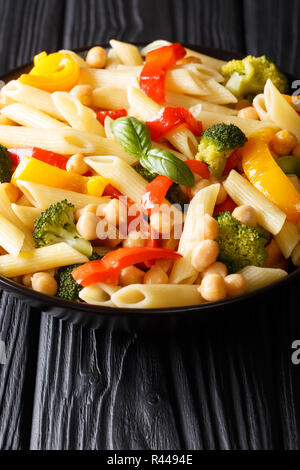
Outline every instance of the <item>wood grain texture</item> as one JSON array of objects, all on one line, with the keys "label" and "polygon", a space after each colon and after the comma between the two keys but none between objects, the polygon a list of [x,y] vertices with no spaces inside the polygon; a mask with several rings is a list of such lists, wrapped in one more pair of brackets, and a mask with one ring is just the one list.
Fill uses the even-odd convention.
[{"label": "wood grain texture", "polygon": [[[168,331],[119,331],[112,326],[96,331],[62,322],[43,313],[40,326],[38,313],[3,292],[0,313],[0,331],[7,343],[8,364],[0,369],[0,448],[69,449],[300,449],[300,368],[291,364],[291,342],[300,338],[299,293],[295,285],[278,293],[272,300],[261,299],[257,305],[220,313],[220,319],[204,325],[196,322],[192,328],[184,323]],[[298,72],[297,55],[299,40],[296,28],[299,6],[297,0],[209,0],[13,0],[0,0],[0,72],[29,61],[40,50],[52,51],[62,47],[73,48],[106,42],[112,37],[132,41],[149,41],[160,37],[176,41],[187,42],[251,53],[266,53],[291,72]]]}]

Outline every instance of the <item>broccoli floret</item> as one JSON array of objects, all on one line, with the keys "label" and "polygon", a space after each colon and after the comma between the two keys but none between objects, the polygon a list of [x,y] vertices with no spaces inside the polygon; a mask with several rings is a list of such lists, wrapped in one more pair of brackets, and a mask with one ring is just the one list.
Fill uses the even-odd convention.
[{"label": "broccoli floret", "polygon": [[243,268],[250,265],[262,267],[268,256],[265,246],[268,242],[269,238],[269,234],[265,230],[258,227],[256,228],[243,224],[233,217],[229,211],[225,211],[216,216],[219,227],[219,232],[217,240],[220,250],[218,260],[226,265],[229,273],[234,273],[239,271]]},{"label": "broccoli floret", "polygon": [[[81,264],[77,264],[75,265],[65,266],[58,269],[58,273],[55,277],[58,285],[57,297],[72,301],[82,301],[79,296],[79,294],[83,287],[75,281],[71,274],[77,267],[81,266]],[[98,260],[102,258],[95,251],[90,258],[91,262],[92,261]]]},{"label": "broccoli floret", "polygon": [[276,65],[265,56],[255,57],[250,55],[241,60],[231,60],[222,67],[221,71],[224,77],[228,80],[225,87],[234,94],[239,99],[247,97],[252,99],[258,94],[263,92],[266,83],[269,78],[282,94],[288,92],[288,81],[284,74],[279,71]]},{"label": "broccoli floret", "polygon": [[200,143],[198,147],[198,152],[195,157],[196,159],[205,163],[209,166],[210,171],[213,176],[220,177],[224,171],[226,160],[235,149],[243,146],[247,140],[245,134],[236,126],[232,124],[228,125],[224,123],[219,123],[202,132]]},{"label": "broccoli floret", "polygon": [[[178,185],[174,183],[169,189],[166,195],[166,199],[172,204],[176,204],[180,205],[182,210],[184,209],[184,204],[186,204],[190,201],[188,199],[180,189]],[[138,164],[134,166],[134,168],[146,181],[150,182],[154,180],[156,176],[159,176],[155,173],[150,172],[139,164]]]},{"label": "broccoli floret", "polygon": [[10,182],[13,172],[12,170],[13,166],[13,162],[10,158],[10,156],[8,151],[5,147],[0,144],[0,183]]},{"label": "broccoli floret", "polygon": [[92,246],[90,242],[80,237],[75,227],[74,216],[74,206],[65,200],[54,204],[42,212],[39,218],[35,220],[35,228],[33,234],[37,247],[41,247],[63,242],[67,243],[75,249],[89,258],[92,254]]}]

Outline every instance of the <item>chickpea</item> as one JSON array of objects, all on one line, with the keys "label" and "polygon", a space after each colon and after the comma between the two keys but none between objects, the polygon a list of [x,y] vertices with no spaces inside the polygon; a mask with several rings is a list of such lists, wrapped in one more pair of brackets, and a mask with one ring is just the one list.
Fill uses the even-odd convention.
[{"label": "chickpea", "polygon": [[300,156],[300,144],[297,144],[294,148],[292,152],[292,155],[299,158]]},{"label": "chickpea", "polygon": [[69,158],[66,165],[66,169],[67,171],[75,173],[79,175],[84,175],[89,169],[88,165],[84,162],[84,156],[80,154],[75,154]]},{"label": "chickpea", "polygon": [[149,271],[145,274],[144,279],[144,283],[147,284],[167,284],[169,279],[167,274],[166,273],[161,267],[157,266],[152,266]]},{"label": "chickpea", "polygon": [[227,276],[228,272],[226,265],[220,262],[215,262],[207,268],[202,272],[202,276],[204,277],[211,274],[217,274],[223,277],[224,278]]},{"label": "chickpea", "polygon": [[193,267],[200,272],[204,271],[206,268],[215,262],[218,256],[219,252],[219,247],[216,241],[210,240],[205,240],[199,243],[198,243],[194,250],[193,250],[191,263]]},{"label": "chickpea", "polygon": [[218,222],[212,217],[207,214],[205,214],[202,219],[203,223],[204,240],[205,239],[215,240],[217,238],[219,229]]},{"label": "chickpea", "polygon": [[27,274],[23,276],[22,277],[22,281],[21,281],[23,285],[29,288],[33,287],[32,286],[32,278],[33,274]]},{"label": "chickpea", "polygon": [[238,116],[239,118],[255,120],[259,120],[259,116],[257,112],[253,106],[249,106],[242,109],[238,112]]},{"label": "chickpea", "polygon": [[198,289],[200,293],[205,300],[209,302],[216,302],[222,300],[226,298],[226,290],[225,281],[223,277],[217,274],[211,274],[204,277],[199,288]]},{"label": "chickpea", "polygon": [[275,134],[270,143],[271,149],[279,155],[289,155],[297,144],[297,139],[295,135],[288,130],[281,130]]},{"label": "chickpea", "polygon": [[180,239],[173,239],[175,238],[171,235],[169,239],[162,239],[161,243],[161,247],[165,249],[175,250],[178,248],[179,240]]},{"label": "chickpea", "polygon": [[235,109],[237,110],[241,110],[245,108],[251,107],[251,105],[250,101],[249,101],[245,99],[241,99],[243,100],[239,100],[237,104],[236,102]]},{"label": "chickpea", "polygon": [[16,203],[20,197],[20,192],[18,188],[14,185],[11,183],[3,183],[2,186],[8,198],[12,203]]},{"label": "chickpea", "polygon": [[125,286],[133,284],[142,284],[144,279],[144,272],[134,266],[130,266],[125,268],[121,271],[119,279],[120,285],[124,287]]},{"label": "chickpea", "polygon": [[71,95],[76,98],[84,105],[89,107],[92,106],[92,87],[89,85],[76,85],[70,92]]},{"label": "chickpea", "polygon": [[56,295],[57,291],[58,288],[57,283],[53,276],[52,277],[49,273],[43,272],[38,272],[40,273],[35,273],[32,277],[32,289],[36,291],[44,294],[53,296]]},{"label": "chickpea", "polygon": [[141,232],[133,231],[132,231],[128,234],[127,240],[126,238],[123,242],[123,247],[141,247],[145,246],[146,239],[145,241]]},{"label": "chickpea", "polygon": [[256,227],[257,223],[257,215],[255,209],[251,206],[245,205],[241,205],[243,206],[236,207],[232,213],[232,216],[238,220],[242,223],[247,225],[249,226]]},{"label": "chickpea", "polygon": [[266,246],[266,250],[268,254],[268,258],[266,260],[263,267],[267,267],[272,268],[280,262],[282,256],[281,251],[278,244],[275,239],[272,239],[270,243]]},{"label": "chickpea", "polygon": [[225,277],[225,283],[227,295],[230,297],[234,297],[245,293],[247,289],[247,284],[246,280],[243,275],[239,274],[232,274]]},{"label": "chickpea", "polygon": [[151,214],[150,219],[150,223],[153,229],[157,232],[166,235],[170,234],[174,226],[174,218],[172,212],[167,210],[166,211],[162,210],[164,211],[155,212]]},{"label": "chickpea", "polygon": [[86,62],[89,67],[94,68],[101,68],[105,67],[106,63],[106,53],[105,49],[99,46],[95,46],[97,47],[92,47],[88,52],[86,58]]},{"label": "chickpea", "polygon": [[98,205],[96,204],[87,204],[89,205],[82,207],[84,208],[78,209],[75,212],[75,218],[78,222],[79,217],[85,213],[92,213],[96,215],[98,215],[97,213],[98,209]]},{"label": "chickpea", "polygon": [[108,222],[116,226],[122,223],[126,222],[126,218],[127,214],[125,205],[122,203],[117,199],[112,199],[102,210],[103,215]]},{"label": "chickpea", "polygon": [[220,184],[220,189],[217,197],[216,204],[218,205],[224,203],[227,198],[227,193],[223,185],[216,177],[212,176],[209,180],[210,184]]},{"label": "chickpea", "polygon": [[81,236],[82,237],[87,240],[95,240],[98,238],[97,235],[97,226],[99,222],[99,221],[98,217],[94,214],[90,212],[87,212],[80,216],[77,223],[76,227],[78,232]]},{"label": "chickpea", "polygon": [[117,246],[121,243],[120,233],[118,229],[114,225],[110,224],[104,219],[98,219],[98,223],[96,228],[97,238],[102,241],[105,246],[111,249],[115,248]]},{"label": "chickpea", "polygon": [[160,259],[161,260],[156,260],[155,265],[157,267],[161,268],[164,272],[168,273],[169,272],[171,268],[173,263],[172,260]]}]

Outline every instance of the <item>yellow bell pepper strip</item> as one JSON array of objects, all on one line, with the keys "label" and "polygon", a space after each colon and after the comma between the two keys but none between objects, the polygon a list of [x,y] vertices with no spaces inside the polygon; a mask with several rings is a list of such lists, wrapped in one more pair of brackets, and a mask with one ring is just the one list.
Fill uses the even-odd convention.
[{"label": "yellow bell pepper strip", "polygon": [[16,185],[17,180],[21,180],[33,182],[45,185],[47,186],[59,188],[100,197],[102,195],[105,188],[110,182],[110,180],[101,176],[96,176],[86,177],[55,167],[44,162],[25,155],[18,165],[12,177],[11,182]]},{"label": "yellow bell pepper strip", "polygon": [[76,85],[78,81],[80,73],[80,68],[76,61],[72,57],[72,56],[62,52],[58,52],[47,55],[47,52],[43,52],[34,57],[34,66],[28,74],[24,74],[18,79],[21,83],[35,87],[49,92],[62,91],[68,91]]},{"label": "yellow bell pepper strip", "polygon": [[269,200],[277,206],[287,215],[287,219],[293,222],[297,222],[300,218],[300,195],[293,185],[273,158],[268,145],[275,133],[270,129],[263,129],[252,134],[248,137],[248,141],[240,151],[242,158],[243,169],[250,182]]}]

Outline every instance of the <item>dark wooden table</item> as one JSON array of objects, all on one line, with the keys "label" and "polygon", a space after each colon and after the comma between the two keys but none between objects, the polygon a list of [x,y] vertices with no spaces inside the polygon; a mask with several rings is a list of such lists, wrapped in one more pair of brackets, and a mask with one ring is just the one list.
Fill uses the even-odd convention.
[{"label": "dark wooden table", "polygon": [[[273,299],[260,298],[255,307],[244,305],[240,312],[220,312],[220,320],[168,331],[120,331],[112,327],[96,331],[59,321],[37,311],[2,292],[0,318],[0,338],[6,342],[7,364],[0,367],[0,449],[296,449],[300,449],[300,367],[291,363],[292,342],[300,338],[299,289],[294,285],[276,293]],[[73,48],[105,43],[112,37],[130,41],[149,41],[159,38],[222,48],[243,53],[268,54],[285,70],[296,75],[300,70],[298,58],[299,38],[298,30],[300,6],[299,0],[29,0],[0,0],[0,74],[28,61],[40,50],[53,51],[62,48]]]}]

